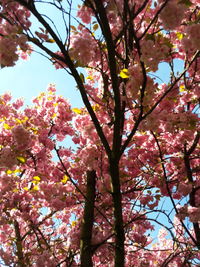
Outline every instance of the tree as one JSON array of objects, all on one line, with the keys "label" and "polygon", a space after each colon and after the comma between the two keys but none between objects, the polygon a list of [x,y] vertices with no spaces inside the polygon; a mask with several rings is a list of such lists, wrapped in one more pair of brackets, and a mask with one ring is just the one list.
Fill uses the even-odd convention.
[{"label": "tree", "polygon": [[[0,156],[1,178],[1,257],[4,265],[11,266],[158,266],[198,266],[200,259],[200,218],[199,141],[200,137],[199,126],[199,50],[200,46],[199,0],[161,0],[157,1],[119,0],[88,0],[81,3],[78,7],[77,19],[73,14],[73,0],[60,1],[4,0],[1,3],[0,24],[0,60],[2,67],[13,66],[20,56],[25,57],[33,48],[30,43],[41,50],[57,68],[64,68],[75,80],[84,104],[83,108],[72,109],[66,99],[56,95],[54,86],[50,85],[47,92],[43,93],[34,100],[32,107],[22,108],[23,104],[20,100],[12,102],[9,94],[1,95],[1,151]],[[41,5],[53,8],[59,15],[64,27],[61,34],[54,22],[54,18],[40,12]],[[162,62],[167,63],[171,70],[167,83],[159,80],[159,72],[155,74]],[[175,66],[177,58],[185,64],[183,70],[179,73]],[[30,21],[31,15],[35,17],[40,24],[36,31]],[[75,143],[73,148],[67,147],[67,136]],[[155,232],[160,227],[157,238]]]}]

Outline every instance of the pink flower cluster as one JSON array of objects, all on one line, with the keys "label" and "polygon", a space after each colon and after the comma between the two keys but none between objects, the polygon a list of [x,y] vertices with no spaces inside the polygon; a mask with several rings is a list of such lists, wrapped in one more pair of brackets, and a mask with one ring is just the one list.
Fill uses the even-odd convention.
[{"label": "pink flower cluster", "polygon": [[[3,66],[13,66],[18,58],[18,48],[24,52],[30,48],[27,44],[27,39],[24,34],[22,34],[23,31],[22,24],[25,29],[29,28],[31,24],[28,19],[30,16],[30,12],[21,7],[18,3],[8,1],[4,0],[6,1],[2,1],[0,15],[3,14],[0,17],[0,64]],[[4,19],[4,14],[7,14],[8,20]],[[13,22],[17,18],[18,23]]]},{"label": "pink flower cluster", "polygon": [[181,194],[185,196],[189,194],[192,190],[192,184],[188,184],[181,182],[178,186],[178,192],[179,190]]},{"label": "pink flower cluster", "polygon": [[187,11],[186,5],[177,0],[169,0],[160,15],[160,18],[162,21],[164,28],[168,30],[173,30],[177,27],[179,27],[185,15],[186,9]]},{"label": "pink flower cluster", "polygon": [[79,17],[83,22],[84,23],[89,24],[91,22],[91,18],[92,12],[91,8],[87,7],[86,5],[82,5],[79,9],[77,13],[77,17]]},{"label": "pink flower cluster", "polygon": [[17,160],[17,156],[13,150],[10,150],[12,149],[8,147],[4,147],[0,152],[0,168],[4,168],[11,169],[16,165],[17,165],[18,161]]},{"label": "pink flower cluster", "polygon": [[[75,67],[85,67],[88,76],[80,76],[93,112],[93,118],[86,107],[72,109],[66,99],[56,95],[55,85],[49,85],[47,93],[42,93],[34,99],[32,107],[21,108],[24,103],[20,100],[13,102],[9,94],[0,96],[0,242],[6,250],[2,257],[7,266],[19,264],[19,256],[16,252],[16,242],[22,246],[24,266],[60,266],[64,265],[76,266],[80,265],[80,235],[83,219],[84,202],[86,201],[88,170],[95,170],[96,176],[94,216],[92,234],[92,244],[97,246],[93,256],[94,265],[102,267],[113,266],[115,239],[113,233],[116,219],[113,211],[114,181],[118,176],[113,175],[111,164],[114,156],[120,185],[117,190],[122,201],[122,214],[125,237],[125,266],[160,266],[179,267],[185,265],[185,259],[193,260],[200,257],[190,236],[181,225],[180,219],[185,223],[189,220],[196,223],[200,221],[199,166],[198,124],[199,118],[199,58],[193,59],[195,50],[199,48],[199,26],[197,22],[198,15],[194,0],[162,0],[154,1],[154,9],[151,1],[101,0],[108,20],[107,29],[102,33],[99,13],[92,13],[86,2],[77,13],[82,22],[76,27],[71,25],[70,39],[67,34],[68,47],[64,44],[61,50],[56,53],[56,37],[51,54],[55,61],[56,68],[66,67],[67,63],[62,53],[65,48]],[[20,48],[26,52],[26,39],[17,23],[9,25],[0,15],[0,29],[3,55],[1,53],[3,64],[12,65],[17,58],[16,50]],[[15,13],[25,30],[29,27],[26,11],[16,1],[2,0],[4,13],[9,14],[9,19],[13,19]],[[173,222],[173,212],[168,213],[164,206],[171,199],[178,200],[182,203],[191,203],[192,196],[196,207],[187,205],[177,208],[178,214]],[[159,63],[165,61],[172,70],[167,82],[162,81],[151,72],[159,69]],[[177,73],[174,64],[174,58],[183,60],[187,69],[184,76]],[[152,232],[155,224],[160,225],[160,218],[166,229],[159,232],[157,243]],[[34,32],[41,42],[48,41],[47,31],[39,30]],[[12,58],[4,59],[7,46]],[[95,10],[100,2],[91,0]],[[158,12],[162,3],[166,5],[163,11]],[[184,48],[184,41],[188,41],[189,50]],[[196,234],[185,224],[192,236]],[[187,177],[190,170],[192,177]],[[97,15],[96,21],[91,20]],[[115,139],[118,145],[115,149]],[[173,232],[173,238],[168,234]],[[48,211],[43,212],[44,206]]]},{"label": "pink flower cluster", "polygon": [[186,205],[182,206],[178,206],[177,209],[179,213],[177,215],[178,218],[182,220],[183,220],[187,217],[189,217],[190,221],[194,223],[200,221],[200,207],[194,207]]},{"label": "pink flower cluster", "polygon": [[190,217],[191,222],[199,222],[200,220],[200,207],[195,207],[189,206],[187,211],[188,213],[189,219]]},{"label": "pink flower cluster", "polygon": [[30,132],[25,129],[22,125],[17,125],[19,126],[15,126],[12,130],[13,137],[15,141],[16,145],[16,147],[17,149],[23,151],[21,150],[25,150],[29,148],[31,144],[31,137]]},{"label": "pink flower cluster", "polygon": [[191,43],[191,45],[190,49],[192,48],[196,50],[200,50],[200,24],[191,24],[193,25],[189,25],[186,27],[186,31],[187,37],[186,36],[183,40],[185,45],[186,43]]},{"label": "pink flower cluster", "polygon": [[90,65],[91,62],[96,60],[97,58],[96,49],[97,51],[97,44],[94,38],[91,34],[88,29],[84,28],[81,26],[79,26],[78,30],[80,30],[71,36],[70,48],[69,53],[72,58],[73,59],[78,62],[80,62],[80,64],[86,66],[86,65]]},{"label": "pink flower cluster", "polygon": [[141,59],[150,69],[150,70],[154,71],[154,72],[158,70],[158,64],[163,61],[166,61],[168,57],[170,50],[169,46],[166,43],[160,42],[156,40],[155,41],[151,40],[143,40],[141,47],[141,52],[142,54]]},{"label": "pink flower cluster", "polygon": [[16,45],[15,41],[11,40],[9,40],[9,44],[5,38],[0,38],[0,52],[1,50],[0,59],[0,64],[3,66],[12,66],[17,59],[18,59],[18,55],[16,53]]}]

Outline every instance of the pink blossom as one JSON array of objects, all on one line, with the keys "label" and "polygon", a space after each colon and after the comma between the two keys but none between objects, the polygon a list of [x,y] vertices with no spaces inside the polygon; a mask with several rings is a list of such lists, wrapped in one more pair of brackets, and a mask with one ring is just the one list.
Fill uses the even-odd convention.
[{"label": "pink blossom", "polygon": [[83,23],[89,24],[91,22],[91,18],[92,12],[91,8],[87,7],[86,5],[82,5],[81,8],[80,7],[77,13],[77,17],[82,18],[80,19],[84,22]]},{"label": "pink blossom", "polygon": [[17,146],[17,149],[21,150],[25,150],[29,148],[31,144],[31,136],[29,132],[21,125],[19,125],[17,126],[12,129],[12,133]]},{"label": "pink blossom", "polygon": [[[142,45],[141,50],[142,55],[141,58],[147,65],[152,71],[157,71],[158,68],[158,64],[162,61],[168,60],[167,59],[167,57],[169,53],[170,49],[167,45],[167,44],[161,42],[149,40],[144,40]],[[152,47],[151,48],[151,49],[148,48]]]},{"label": "pink blossom", "polygon": [[200,41],[199,43],[200,37],[200,25],[198,24],[194,24],[187,26],[186,31],[187,35],[188,33],[188,38],[191,42],[193,47],[195,48],[193,49],[200,50]]},{"label": "pink blossom", "polygon": [[195,207],[189,206],[188,209],[188,215],[191,221],[192,222],[196,222],[200,221],[200,207]]},{"label": "pink blossom", "polygon": [[52,207],[56,209],[57,210],[62,210],[66,205],[67,204],[63,201],[59,199],[53,199],[51,202]]},{"label": "pink blossom", "polygon": [[95,40],[91,34],[88,30],[84,28],[80,28],[80,32],[76,32],[78,33],[72,35],[71,38],[70,48],[69,52],[71,57],[75,60],[81,63],[79,64],[81,65],[89,65],[95,58],[97,61],[97,48],[98,50],[97,44],[95,41]]},{"label": "pink blossom", "polygon": [[[55,24],[54,32],[58,37],[52,45],[47,34],[54,22],[49,14],[41,17],[50,25],[46,28],[34,29],[36,25],[30,30],[29,10],[36,12],[38,6],[33,7],[30,1],[23,2],[27,9],[20,5],[20,1],[1,0],[0,19],[0,63],[4,66],[13,66],[20,56],[26,58],[30,49],[27,40],[31,41],[53,60],[56,68],[65,68],[75,79],[79,90],[86,105],[72,110],[66,98],[56,95],[56,87],[52,84],[48,85],[47,92],[41,92],[39,96],[33,100],[33,105],[24,109],[22,100],[11,101],[11,97],[8,93],[0,97],[0,235],[2,260],[9,266],[21,265],[18,250],[22,248],[24,266],[43,267],[68,265],[76,267],[80,265],[80,240],[85,220],[86,200],[90,203],[94,213],[92,233],[92,252],[93,265],[101,267],[114,266],[117,224],[121,221],[121,231],[125,254],[124,260],[127,267],[160,266],[179,267],[200,258],[194,240],[196,233],[192,223],[200,222],[199,165],[199,101],[200,59],[194,56],[199,47],[198,0],[165,0],[149,1],[131,0],[127,1],[119,0],[83,1],[84,5],[78,7],[78,18],[71,17],[60,37],[56,29],[61,29]],[[95,204],[91,203],[87,196],[90,185],[88,181],[88,170],[95,170]],[[70,11],[63,1],[53,1],[51,7],[55,7],[64,19]],[[171,74],[163,73],[167,77],[160,77],[161,62],[169,64]],[[181,60],[186,69],[183,75],[178,74],[176,66],[177,60]],[[19,155],[27,160],[25,164],[18,164]],[[157,233],[156,224],[166,226]],[[175,207],[168,202],[180,203],[184,205]],[[72,15],[75,1],[65,1],[71,4]],[[189,206],[193,197],[196,207]],[[191,168],[192,179],[187,173]],[[127,75],[120,75],[124,70]],[[177,213],[174,219],[174,209]],[[120,212],[116,211],[121,205]],[[74,26],[73,19],[77,22]]]},{"label": "pink blossom", "polygon": [[180,25],[185,15],[186,7],[186,5],[180,3],[176,0],[170,0],[164,8],[162,12],[161,13],[160,17],[163,23],[163,25],[165,28],[166,29],[173,30]]},{"label": "pink blossom", "polygon": [[13,107],[17,109],[18,109],[23,106],[24,102],[23,99],[18,99],[13,103]]},{"label": "pink blossom", "polygon": [[1,98],[7,102],[9,102],[12,98],[11,94],[9,93],[5,93],[0,97],[3,97]]},{"label": "pink blossom", "polygon": [[189,194],[192,190],[192,184],[190,184],[180,183],[178,186],[178,190],[181,194],[185,196]]},{"label": "pink blossom", "polygon": [[18,162],[16,157],[17,157],[15,153],[8,147],[4,147],[0,152],[0,165],[1,169],[2,167],[4,168],[11,169],[16,165],[17,165]]}]

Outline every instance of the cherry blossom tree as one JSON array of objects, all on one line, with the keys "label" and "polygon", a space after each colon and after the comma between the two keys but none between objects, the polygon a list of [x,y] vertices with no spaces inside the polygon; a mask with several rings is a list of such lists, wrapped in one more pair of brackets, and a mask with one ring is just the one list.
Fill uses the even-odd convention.
[{"label": "cherry blossom tree", "polygon": [[[199,168],[200,162],[199,151],[200,145],[199,116],[200,94],[199,86],[200,74],[199,66],[200,62],[199,51],[200,47],[199,0],[86,0],[78,4],[71,0],[36,1],[32,0],[2,0],[0,12],[0,62],[2,67],[13,66],[20,56],[25,59],[32,50],[39,49],[54,65],[58,69],[62,68],[74,78],[84,104],[83,108],[72,108],[66,99],[56,95],[55,85],[49,85],[47,92],[43,92],[33,100],[33,105],[25,108],[21,99],[13,101],[8,93],[3,94],[0,99],[0,147],[0,181],[1,189],[0,214],[1,266],[83,266],[117,266],[199,266],[200,258],[200,183]],[[171,71],[165,82],[159,78],[161,62],[167,64]],[[177,70],[176,63],[179,59],[183,64],[183,69]],[[71,148],[68,144],[68,140],[74,144]],[[37,22],[30,23],[33,16]],[[55,10],[49,15],[48,9]],[[54,22],[59,17],[59,23]]]}]

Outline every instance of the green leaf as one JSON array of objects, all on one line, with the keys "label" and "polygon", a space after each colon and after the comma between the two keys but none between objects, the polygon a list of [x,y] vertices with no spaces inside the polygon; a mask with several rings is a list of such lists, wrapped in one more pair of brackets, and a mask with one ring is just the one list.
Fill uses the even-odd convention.
[{"label": "green leaf", "polygon": [[85,83],[85,78],[83,74],[84,73],[80,73],[80,77],[83,83]]},{"label": "green leaf", "polygon": [[187,6],[188,7],[192,6],[192,2],[189,0],[181,0],[177,3],[179,4],[183,4]]},{"label": "green leaf", "polygon": [[75,161],[76,163],[80,161],[81,159],[77,157],[76,159],[75,157]]},{"label": "green leaf", "polygon": [[155,35],[153,34],[146,34],[145,38],[146,40],[150,40],[155,41]]},{"label": "green leaf", "polygon": [[172,48],[173,48],[173,44],[169,41],[171,40],[166,39],[164,43],[167,47]]}]

